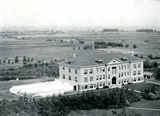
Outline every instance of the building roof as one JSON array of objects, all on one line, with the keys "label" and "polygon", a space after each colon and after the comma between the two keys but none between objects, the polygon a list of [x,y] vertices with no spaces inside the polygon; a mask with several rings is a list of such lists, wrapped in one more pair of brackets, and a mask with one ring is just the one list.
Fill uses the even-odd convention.
[{"label": "building roof", "polygon": [[82,67],[90,66],[101,65],[105,65],[107,64],[114,59],[119,61],[120,62],[124,63],[127,62],[142,61],[144,60],[139,58],[138,58],[134,56],[128,55],[130,54],[116,53],[96,53],[92,54],[83,54],[79,56],[68,59],[62,60],[64,61],[59,62],[60,65],[65,65],[69,66]]},{"label": "building roof", "polygon": [[146,71],[145,70],[144,75],[152,76],[154,73]]}]

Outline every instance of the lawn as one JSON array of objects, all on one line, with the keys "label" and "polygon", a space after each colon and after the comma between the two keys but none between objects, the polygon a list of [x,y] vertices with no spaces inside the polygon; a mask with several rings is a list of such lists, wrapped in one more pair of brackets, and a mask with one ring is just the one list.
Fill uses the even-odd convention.
[{"label": "lawn", "polygon": [[143,91],[147,88],[150,88],[154,86],[155,86],[155,87],[156,90],[160,90],[160,85],[157,85],[149,83],[134,83],[136,84],[124,85],[125,88],[141,91]]},{"label": "lawn", "polygon": [[[101,109],[95,109],[91,110],[87,110],[83,111],[84,110],[78,110],[70,112],[68,115],[65,116],[114,116],[113,112],[117,112],[118,113],[124,111],[121,109],[107,109],[109,110]],[[136,113],[140,114],[142,116],[159,116],[160,112],[156,111],[139,110],[135,110],[129,109],[126,108],[126,113],[128,112],[133,115],[130,116],[135,116]]]}]

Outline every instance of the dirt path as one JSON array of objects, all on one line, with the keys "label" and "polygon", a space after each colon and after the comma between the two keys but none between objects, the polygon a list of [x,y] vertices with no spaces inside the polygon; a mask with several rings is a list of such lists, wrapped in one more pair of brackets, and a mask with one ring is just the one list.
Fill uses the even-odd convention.
[{"label": "dirt path", "polygon": [[160,111],[160,109],[156,109],[148,108],[143,108],[131,107],[125,107],[129,109],[141,110],[145,110],[156,111]]}]

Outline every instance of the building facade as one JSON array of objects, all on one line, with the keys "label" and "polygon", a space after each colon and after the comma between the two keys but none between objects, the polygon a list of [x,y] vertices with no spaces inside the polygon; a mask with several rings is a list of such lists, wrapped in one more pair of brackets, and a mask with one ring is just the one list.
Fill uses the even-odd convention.
[{"label": "building facade", "polygon": [[143,71],[143,61],[145,60],[136,57],[125,54],[119,53],[108,53],[106,54],[95,54],[81,55],[83,56],[76,57],[62,61],[59,64],[59,79],[64,82],[72,83],[74,85],[73,88],[76,91],[82,91],[91,90],[108,87],[111,88],[120,88],[123,84],[144,82]]}]

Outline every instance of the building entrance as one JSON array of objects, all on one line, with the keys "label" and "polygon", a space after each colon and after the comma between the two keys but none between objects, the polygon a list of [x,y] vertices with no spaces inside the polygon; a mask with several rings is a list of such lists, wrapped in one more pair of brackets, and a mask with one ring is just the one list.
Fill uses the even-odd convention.
[{"label": "building entrance", "polygon": [[112,84],[116,84],[116,77],[113,77],[112,80]]}]

